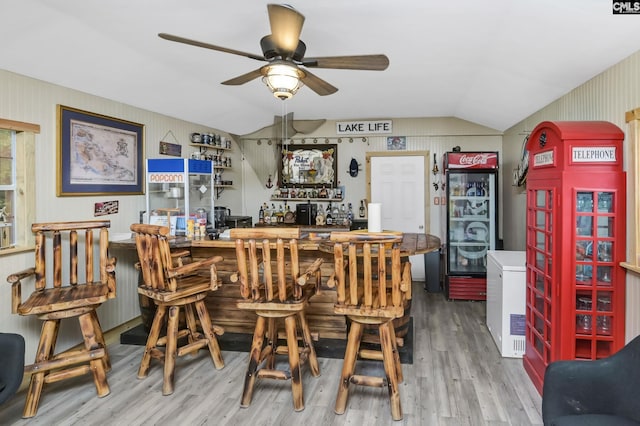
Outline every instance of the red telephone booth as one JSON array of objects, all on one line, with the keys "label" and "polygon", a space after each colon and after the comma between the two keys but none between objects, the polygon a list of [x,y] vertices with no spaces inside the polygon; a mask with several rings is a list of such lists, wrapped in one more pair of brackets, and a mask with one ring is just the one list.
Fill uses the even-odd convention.
[{"label": "red telephone booth", "polygon": [[524,367],[538,390],[542,391],[544,372],[549,363],[556,360],[579,359],[591,360],[610,356],[624,345],[625,297],[625,273],[619,263],[625,260],[626,242],[626,180],[623,166],[622,143],[625,135],[618,127],[608,122],[542,122],[534,129],[527,143],[529,166],[527,178],[526,247],[527,264],[526,275],[526,315]]}]

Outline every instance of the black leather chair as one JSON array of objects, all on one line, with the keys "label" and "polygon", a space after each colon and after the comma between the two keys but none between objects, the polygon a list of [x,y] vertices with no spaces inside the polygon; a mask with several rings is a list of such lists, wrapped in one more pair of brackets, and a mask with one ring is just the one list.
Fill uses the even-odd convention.
[{"label": "black leather chair", "polygon": [[0,405],[13,396],[19,388],[23,378],[25,355],[25,342],[23,337],[19,334],[7,333],[0,333]]},{"label": "black leather chair", "polygon": [[619,351],[608,358],[592,361],[557,361],[550,364],[546,369],[543,388],[542,407],[543,422],[547,426],[640,425],[640,405],[637,400],[640,390],[640,336],[638,336]]}]

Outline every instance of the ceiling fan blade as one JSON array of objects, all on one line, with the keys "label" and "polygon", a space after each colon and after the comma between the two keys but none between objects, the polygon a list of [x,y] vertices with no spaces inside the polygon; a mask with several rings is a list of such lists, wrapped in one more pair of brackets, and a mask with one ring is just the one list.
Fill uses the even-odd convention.
[{"label": "ceiling fan blade", "polygon": [[305,75],[302,79],[303,83],[316,93],[322,96],[330,95],[338,91],[338,89],[324,80],[313,74],[307,70],[304,70]]},{"label": "ceiling fan blade", "polygon": [[385,55],[381,54],[379,55],[367,55],[345,56],[320,57],[312,58],[305,58],[301,64],[307,67],[318,68],[345,69],[368,70],[383,71],[389,66],[389,58]]},{"label": "ceiling fan blade", "polygon": [[158,36],[163,39],[180,43],[186,44],[218,51],[237,55],[242,56],[253,59],[263,61],[267,61],[263,56],[223,47],[211,44],[190,39],[178,36],[165,33],[159,33]]},{"label": "ceiling fan blade", "polygon": [[300,35],[305,17],[292,7],[287,5],[271,4],[267,5],[272,36],[273,41],[281,53],[285,58],[289,58],[296,49],[298,45]]},{"label": "ceiling fan blade", "polygon": [[262,76],[261,67],[257,69],[247,73],[228,80],[220,83],[226,85],[240,85],[244,84],[261,76]]}]

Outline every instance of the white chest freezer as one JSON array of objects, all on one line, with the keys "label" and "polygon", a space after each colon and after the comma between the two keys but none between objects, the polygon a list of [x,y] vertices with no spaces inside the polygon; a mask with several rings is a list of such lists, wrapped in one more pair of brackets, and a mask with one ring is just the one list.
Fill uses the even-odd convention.
[{"label": "white chest freezer", "polygon": [[507,357],[521,358],[525,350],[526,260],[526,251],[513,251],[489,250],[487,260],[487,289],[486,318],[487,326],[502,356]]}]

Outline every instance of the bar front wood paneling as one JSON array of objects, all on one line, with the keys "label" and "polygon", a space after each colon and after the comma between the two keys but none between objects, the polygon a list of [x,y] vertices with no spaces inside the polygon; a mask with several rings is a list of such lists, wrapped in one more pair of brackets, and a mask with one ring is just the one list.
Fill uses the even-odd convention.
[{"label": "bar front wood paneling", "polygon": [[[237,271],[235,249],[235,241],[231,239],[205,240],[188,240],[184,238],[177,238],[171,242],[171,247],[186,249],[190,248],[194,260],[219,255],[224,259],[216,265],[222,284],[217,291],[210,293],[205,300],[213,323],[223,327],[227,332],[253,334],[256,318],[254,314],[236,308],[236,302],[241,299],[239,284],[232,282],[231,275]],[[334,314],[334,305],[337,299],[335,289],[327,287],[327,282],[333,271],[334,266],[332,244],[328,240],[329,232],[302,232],[302,236],[299,240],[300,269],[303,270],[320,256],[324,261],[321,267],[322,279],[321,292],[311,298],[307,316],[312,333],[317,333],[320,339],[346,339],[347,327],[345,316]],[[404,233],[400,252],[405,256],[430,252],[440,249],[440,239],[434,235]],[[143,321],[153,319],[152,306],[140,299]],[[111,248],[125,248],[136,249],[133,240],[110,242]],[[396,328],[408,326],[410,311],[403,318],[396,320]]]},{"label": "bar front wood paneling", "polygon": [[[194,260],[215,254],[223,256],[223,261],[217,264],[219,275],[223,283],[218,291],[210,293],[206,300],[213,323],[224,327],[227,332],[253,334],[256,317],[252,313],[236,308],[236,301],[241,299],[239,284],[231,282],[230,275],[236,271],[235,242],[231,240],[194,240],[191,246],[192,256]],[[321,267],[322,281],[321,292],[311,298],[309,307],[305,313],[312,332],[317,333],[321,338],[346,339],[346,322],[344,316],[333,314],[333,307],[336,300],[335,290],[328,288],[326,283],[333,270],[333,255],[320,251],[318,241],[299,240],[300,271],[304,269],[320,256],[324,261]]]}]

